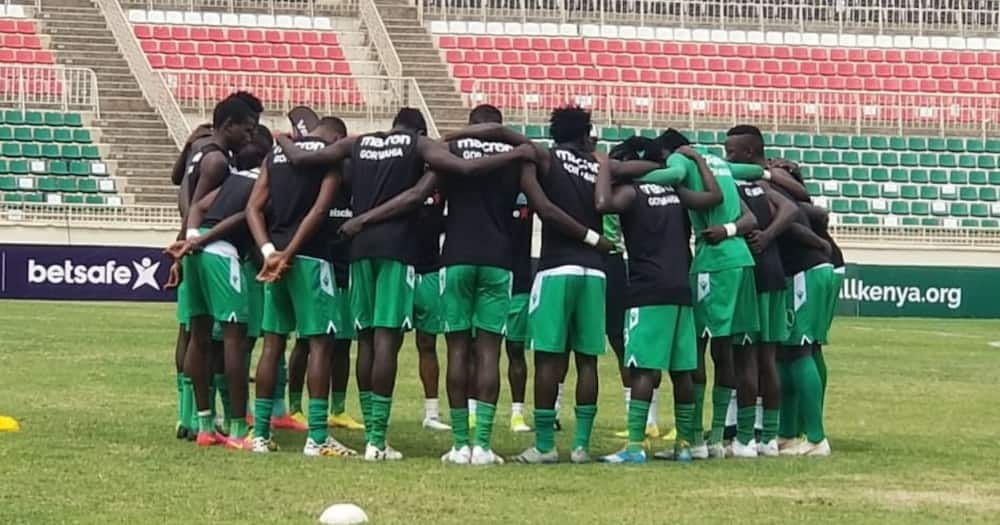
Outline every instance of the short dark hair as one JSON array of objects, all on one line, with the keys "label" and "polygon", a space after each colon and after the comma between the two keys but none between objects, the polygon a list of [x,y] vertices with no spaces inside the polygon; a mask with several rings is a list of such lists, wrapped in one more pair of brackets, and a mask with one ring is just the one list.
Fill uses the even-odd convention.
[{"label": "short dark hair", "polygon": [[681,132],[673,128],[669,128],[661,134],[656,140],[665,151],[672,153],[679,147],[689,145],[692,143]]},{"label": "short dark hair", "polygon": [[268,127],[259,124],[256,129],[252,142],[264,148],[265,150],[269,150],[274,144],[274,137],[272,132]]},{"label": "short dark hair", "polygon": [[328,116],[320,119],[318,122],[314,131],[322,129],[326,129],[338,134],[341,136],[347,136],[347,127],[345,123],[341,118],[333,116]]},{"label": "short dark hair", "polygon": [[591,114],[587,111],[577,105],[571,105],[554,109],[551,114],[550,121],[550,134],[552,138],[557,144],[571,142],[584,139],[589,136],[592,129]]},{"label": "short dark hair", "polygon": [[400,127],[426,134],[428,130],[425,118],[418,109],[409,107],[404,107],[399,110],[392,123],[393,128]]},{"label": "short dark hair", "polygon": [[241,123],[249,121],[256,122],[259,115],[241,98],[234,95],[228,97],[217,104],[213,111],[213,127],[216,131],[220,130],[227,121]]},{"label": "short dark hair", "polygon": [[469,124],[488,123],[503,123],[503,113],[496,107],[489,104],[480,104],[469,112]]},{"label": "short dark hair", "polygon": [[663,150],[659,143],[653,139],[640,136],[634,136],[614,146],[609,153],[609,158],[623,161],[638,160],[646,160],[658,163],[664,161]]},{"label": "short dark hair", "polygon": [[261,100],[254,95],[247,91],[241,91],[234,92],[232,96],[244,101],[251,110],[258,114],[263,113],[264,109]]},{"label": "short dark hair", "polygon": [[762,133],[758,127],[751,125],[743,125],[738,125],[731,128],[727,131],[727,136],[746,135],[751,135],[761,139],[763,143],[763,137]]}]

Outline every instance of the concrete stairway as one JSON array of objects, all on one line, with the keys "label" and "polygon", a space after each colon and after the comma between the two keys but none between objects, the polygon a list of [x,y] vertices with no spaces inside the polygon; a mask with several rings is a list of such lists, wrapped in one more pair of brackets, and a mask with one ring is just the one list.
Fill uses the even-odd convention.
[{"label": "concrete stairway", "polygon": [[38,16],[42,23],[42,31],[51,38],[51,45],[61,65],[91,68],[97,75],[101,109],[101,119],[95,123],[100,132],[102,153],[113,169],[119,191],[127,201],[139,204],[172,204],[176,202],[176,189],[169,180],[170,170],[178,152],[160,116],[146,101],[127,63],[121,54],[101,12],[90,0],[45,0],[42,14]]},{"label": "concrete stairway", "polygon": [[417,7],[407,5],[404,0],[375,0],[391,39],[403,65],[403,75],[415,77],[417,81],[440,132],[443,133],[461,128],[467,121],[468,112],[443,60],[435,46],[428,30],[417,22]]}]

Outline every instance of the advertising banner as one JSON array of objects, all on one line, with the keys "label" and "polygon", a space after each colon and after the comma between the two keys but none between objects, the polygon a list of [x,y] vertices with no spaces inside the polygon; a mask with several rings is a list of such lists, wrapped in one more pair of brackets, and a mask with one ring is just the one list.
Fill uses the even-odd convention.
[{"label": "advertising banner", "polygon": [[171,261],[161,254],[163,248],[90,246],[19,245],[0,245],[0,298],[76,300],[159,301],[173,301],[175,297],[173,290],[164,290]]},{"label": "advertising banner", "polygon": [[859,316],[957,318],[1000,318],[1000,269],[992,268],[914,266],[884,266],[848,264],[846,276],[840,293],[839,314]]}]

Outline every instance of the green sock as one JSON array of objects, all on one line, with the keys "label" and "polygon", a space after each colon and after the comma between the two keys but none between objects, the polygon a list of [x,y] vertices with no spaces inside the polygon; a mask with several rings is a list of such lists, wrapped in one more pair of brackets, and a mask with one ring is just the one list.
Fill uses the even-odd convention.
[{"label": "green sock", "polygon": [[184,383],[183,386],[184,390],[183,395],[185,399],[185,418],[184,425],[191,431],[196,431],[198,427],[197,424],[197,410],[195,404],[193,385],[193,381],[189,376],[185,375],[183,379]]},{"label": "green sock", "polygon": [[628,441],[627,448],[629,452],[638,452],[644,450],[645,430],[646,421],[650,407],[650,402],[632,398],[629,403],[627,418]]},{"label": "green sock", "polygon": [[287,384],[287,370],[285,354],[282,352],[279,358],[278,367],[273,397],[274,401],[274,406],[273,413],[278,415],[283,416],[289,413],[287,408],[285,391]]},{"label": "green sock", "polygon": [[343,414],[346,410],[346,391],[332,391],[330,398],[330,409],[329,413],[332,415],[338,415]]},{"label": "green sock", "polygon": [[[579,405],[575,408],[576,422],[576,426],[573,449],[581,448],[585,450],[589,450],[589,445],[597,410],[597,405]],[[643,421],[643,429],[645,422]]]},{"label": "green sock", "polygon": [[478,400],[476,410],[476,427],[475,444],[487,450],[491,449],[491,441],[492,431],[495,415],[496,405],[488,403]]},{"label": "green sock", "polygon": [[713,407],[712,420],[712,424],[709,441],[710,444],[716,444],[721,443],[724,435],[726,414],[727,412],[733,389],[721,386],[714,386],[712,393],[712,401]]},{"label": "green sock", "polygon": [[779,415],[779,420],[778,435],[783,438],[788,439],[797,437],[799,433],[799,407],[798,398],[792,380],[791,367],[785,360],[780,360],[777,365],[779,376],[781,383],[781,407]]},{"label": "green sock", "polygon": [[775,439],[778,433],[780,410],[775,410],[763,409],[761,440],[765,444]]},{"label": "green sock", "polygon": [[176,373],[176,383],[177,405],[177,423],[183,425],[184,420],[183,413],[184,412],[183,407],[184,400],[183,399],[183,373]]},{"label": "green sock", "polygon": [[690,442],[692,446],[697,446],[704,443],[704,436],[703,417],[704,405],[705,385],[701,384],[695,383],[693,388],[694,392],[694,411],[691,430],[692,441]]},{"label": "green sock", "polygon": [[247,424],[245,419],[236,418],[232,420],[230,431],[230,438],[241,439],[247,436]]},{"label": "green sock", "polygon": [[813,359],[801,358],[791,364],[791,370],[794,387],[799,399],[799,409],[801,413],[807,439],[812,443],[818,443],[825,439],[825,434],[823,426],[822,407],[822,387],[819,375]]},{"label": "green sock", "polygon": [[695,406],[693,403],[689,404],[679,404],[675,402],[674,406],[675,426],[677,433],[677,440],[685,442],[689,445],[694,441],[692,430],[695,413]]},{"label": "green sock", "polygon": [[293,391],[289,390],[288,399],[289,413],[294,414],[303,412],[302,407],[302,403],[303,391]]},{"label": "green sock", "polygon": [[380,450],[385,450],[386,433],[391,413],[392,398],[371,393],[371,409],[373,424],[370,434],[371,438],[370,443]]},{"label": "green sock", "polygon": [[469,445],[469,411],[467,407],[463,407],[458,409],[453,408],[449,409],[451,421],[453,440],[453,448],[458,449]]},{"label": "green sock", "polygon": [[309,436],[316,443],[321,444],[325,442],[328,436],[327,423],[326,419],[328,406],[328,399],[324,396],[320,398],[314,398],[310,397],[308,401],[308,418]]},{"label": "green sock", "polygon": [[821,404],[825,407],[825,394],[827,386],[827,369],[822,351],[815,351],[812,355],[818,372],[821,384]]},{"label": "green sock", "polygon": [[553,409],[539,409],[535,408],[534,413],[535,425],[536,447],[540,452],[545,453],[552,451],[555,447],[554,430],[554,424],[556,417],[556,411]]},{"label": "green sock", "polygon": [[372,428],[371,398],[372,394],[371,391],[359,391],[359,398],[361,407],[363,423],[365,427],[364,431],[365,433],[366,443],[372,442],[370,432]]},{"label": "green sock", "polygon": [[199,433],[214,433],[214,423],[213,418],[209,409],[204,411],[198,411],[198,429]]},{"label": "green sock", "polygon": [[256,397],[255,410],[254,431],[255,437],[270,438],[270,422],[274,405],[274,399],[268,398]]},{"label": "green sock", "polygon": [[224,374],[213,374],[213,385],[221,400],[223,409],[223,429],[228,433],[231,423],[231,418],[232,410],[227,382]]},{"label": "green sock", "polygon": [[751,406],[737,409],[737,438],[739,442],[745,445],[749,444],[753,440],[754,434],[754,425],[756,414],[756,406]]}]

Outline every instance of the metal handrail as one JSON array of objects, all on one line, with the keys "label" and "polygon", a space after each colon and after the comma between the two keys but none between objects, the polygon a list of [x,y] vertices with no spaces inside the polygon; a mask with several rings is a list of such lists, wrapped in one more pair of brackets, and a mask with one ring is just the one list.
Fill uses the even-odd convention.
[{"label": "metal handrail", "polygon": [[408,105],[414,106],[421,111],[424,116],[428,129],[427,130],[428,135],[432,138],[439,138],[440,136],[436,123],[423,95],[416,78],[409,78],[412,99]]},{"label": "metal handrail", "polygon": [[335,3],[327,1],[307,0],[121,0],[122,4],[132,7],[145,8],[149,10],[160,9],[184,9],[190,11],[210,11],[214,10],[230,13],[236,13],[262,11],[272,15],[279,13],[290,13],[303,14],[307,16],[316,16],[318,6],[325,12],[334,11],[353,12],[356,8],[356,2],[352,0],[345,0]]},{"label": "metal handrail", "polygon": [[162,118],[172,139],[178,148],[182,147],[190,133],[190,127],[179,106],[160,76],[154,71],[133,32],[126,16],[117,0],[95,0],[106,19],[109,27],[126,61],[142,89],[143,96]]},{"label": "metal handrail", "polygon": [[96,118],[100,118],[100,101],[96,74],[92,69],[57,65],[5,64],[0,64],[0,81],[17,85],[17,89],[7,89],[0,93],[0,105],[22,109],[35,108],[51,108],[66,111],[77,111],[92,112]]},{"label": "metal handrail", "polygon": [[379,58],[388,77],[402,77],[403,68],[401,62],[379,12],[374,0],[359,0],[359,14]]}]

